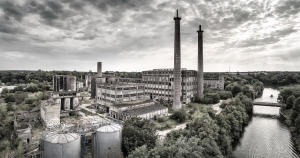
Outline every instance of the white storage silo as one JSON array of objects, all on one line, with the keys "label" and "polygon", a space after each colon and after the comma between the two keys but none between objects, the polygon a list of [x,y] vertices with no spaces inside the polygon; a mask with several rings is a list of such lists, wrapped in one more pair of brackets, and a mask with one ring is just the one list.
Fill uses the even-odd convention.
[{"label": "white storage silo", "polygon": [[93,133],[92,141],[93,151],[93,158],[104,158],[117,157],[115,158],[121,157],[121,139],[122,130],[121,132],[122,127],[120,125],[116,124],[110,124],[112,125],[108,125],[98,128],[95,133]]},{"label": "white storage silo", "polygon": [[80,158],[81,150],[81,138],[79,134],[73,133],[49,133],[44,136],[43,145],[43,158]]}]

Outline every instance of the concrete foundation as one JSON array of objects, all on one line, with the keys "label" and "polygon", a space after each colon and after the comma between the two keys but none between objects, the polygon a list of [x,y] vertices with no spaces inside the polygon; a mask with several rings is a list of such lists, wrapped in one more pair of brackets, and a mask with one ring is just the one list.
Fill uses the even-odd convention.
[{"label": "concrete foundation", "polygon": [[64,101],[64,105],[63,110],[70,110],[70,98],[65,98]]},{"label": "concrete foundation", "polygon": [[41,118],[43,119],[44,123],[45,126],[47,127],[57,125],[61,124],[60,123],[60,114],[61,108],[60,104],[56,103],[53,101],[47,100],[49,101],[42,101],[41,104],[40,108]]},{"label": "concrete foundation", "polygon": [[77,107],[79,105],[79,101],[78,97],[72,98],[73,100],[73,108]]}]

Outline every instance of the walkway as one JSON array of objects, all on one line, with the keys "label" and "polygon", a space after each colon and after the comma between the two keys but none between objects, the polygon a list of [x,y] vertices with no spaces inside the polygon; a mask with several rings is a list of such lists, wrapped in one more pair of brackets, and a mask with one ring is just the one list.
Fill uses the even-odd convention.
[{"label": "walkway", "polygon": [[222,105],[223,100],[220,100],[220,102],[216,104],[212,105],[213,110],[214,110],[218,111],[215,113],[218,114],[222,111],[222,108],[220,108],[221,103]]},{"label": "walkway", "polygon": [[167,134],[168,133],[172,131],[172,130],[176,130],[183,129],[187,126],[185,125],[189,122],[185,122],[185,123],[178,125],[175,127],[170,129],[164,130],[163,131],[157,130],[157,132],[156,132],[158,136],[158,143],[162,143],[164,140]]}]

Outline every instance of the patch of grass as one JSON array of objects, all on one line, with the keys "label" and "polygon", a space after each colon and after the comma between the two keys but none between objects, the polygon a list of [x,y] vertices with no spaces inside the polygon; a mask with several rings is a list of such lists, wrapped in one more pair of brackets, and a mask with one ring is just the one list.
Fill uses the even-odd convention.
[{"label": "patch of grass", "polygon": [[164,122],[162,122],[154,121],[155,126],[157,130],[164,130],[172,128],[176,125],[176,121],[172,120],[167,118]]},{"label": "patch of grass", "polygon": [[89,111],[88,111],[84,109],[82,107],[80,111],[87,115],[91,115],[93,114]]}]

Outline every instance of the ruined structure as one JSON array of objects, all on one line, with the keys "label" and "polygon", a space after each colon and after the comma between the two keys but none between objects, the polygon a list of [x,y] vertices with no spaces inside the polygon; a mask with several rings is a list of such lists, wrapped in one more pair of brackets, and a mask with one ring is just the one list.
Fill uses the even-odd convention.
[{"label": "ruined structure", "polygon": [[205,78],[203,83],[204,85],[204,87],[208,88],[217,89],[224,90],[224,85],[225,81],[224,80],[224,76],[220,76],[217,78]]},{"label": "ruined structure", "polygon": [[77,80],[76,85],[76,91],[83,91],[84,89],[84,83],[82,82],[78,82]]},{"label": "ruined structure", "polygon": [[174,94],[172,110],[177,110],[181,108],[181,100],[180,102],[181,94],[181,55],[180,36],[180,22],[181,18],[178,15],[178,9],[177,12],[176,17],[174,17],[175,24],[175,28],[174,47]]},{"label": "ruined structure", "polygon": [[60,104],[61,106],[61,112],[66,111],[73,110],[79,105],[79,101],[78,97],[80,96],[80,92],[78,91],[76,91],[76,78],[75,76],[63,75],[57,75],[53,77],[53,92],[50,93],[50,98],[52,98],[54,102]]},{"label": "ruined structure", "polygon": [[63,92],[63,91],[61,92],[51,92],[51,96],[50,96],[54,101],[55,102],[61,105],[61,110],[73,110],[78,107],[79,103],[80,92],[76,91],[69,91]]},{"label": "ruined structure", "polygon": [[59,103],[55,103],[53,100],[45,100],[41,101],[40,109],[41,117],[43,121],[45,126],[48,127],[53,126],[60,125],[60,117],[61,105]]},{"label": "ruined structure", "polygon": [[76,78],[75,76],[65,75],[57,75],[53,76],[53,92],[68,91],[76,91]]}]

